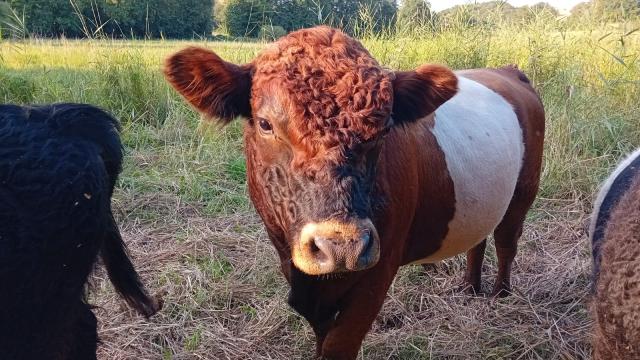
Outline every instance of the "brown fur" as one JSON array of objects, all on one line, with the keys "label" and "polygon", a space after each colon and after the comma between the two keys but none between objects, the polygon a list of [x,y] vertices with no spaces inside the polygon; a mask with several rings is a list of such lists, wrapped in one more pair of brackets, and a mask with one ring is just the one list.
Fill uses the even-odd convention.
[{"label": "brown fur", "polygon": [[[209,115],[228,118],[228,114],[241,114],[246,100],[251,102],[251,112],[244,128],[244,140],[250,196],[280,257],[282,271],[291,285],[289,304],[310,322],[316,335],[318,356],[334,359],[355,359],[361,343],[382,305],[388,289],[399,267],[438,252],[455,212],[454,188],[442,151],[430,129],[434,125],[433,111],[457,92],[457,76],[444,66],[424,65],[414,71],[392,72],[383,69],[357,41],[334,29],[319,27],[291,33],[269,47],[250,64],[238,66],[220,61],[216,55],[194,54],[207,62],[189,65],[188,53],[181,52],[167,60],[165,72],[169,81],[196,107]],[[492,88],[513,105],[523,129],[525,146],[523,168],[507,213],[496,231],[500,270],[496,285],[498,290],[508,290],[510,270],[525,215],[537,191],[544,131],[544,112],[537,96],[520,70],[510,69],[478,70],[459,73]],[[379,235],[379,262],[367,270],[343,273],[328,278],[308,275],[292,264],[292,244],[304,223],[332,220],[337,216],[341,222],[369,217]],[[367,200],[380,199],[375,205],[365,204],[358,215],[353,209],[354,197],[369,190]],[[480,278],[481,252],[476,250],[471,263],[474,282]],[[364,175],[367,161],[374,158],[377,169],[371,180]],[[218,103],[232,93],[242,96],[227,107]],[[300,212],[330,208],[315,219],[312,214],[301,218]],[[240,76],[239,89],[228,89],[234,76]],[[273,127],[266,136],[259,125],[266,122]],[[247,91],[245,81],[247,74],[251,77],[251,91]]]},{"label": "brown fur", "polygon": [[251,65],[238,66],[224,61],[215,54],[207,50],[195,47],[189,47],[173,55],[168,61],[164,69],[165,77],[177,88],[182,89],[182,95],[194,106],[199,110],[226,123],[238,116],[250,116],[250,107],[249,100],[245,95],[251,87]]},{"label": "brown fur", "polygon": [[337,30],[326,27],[319,27],[314,32],[304,31],[294,32],[274,43],[259,55],[254,61],[255,69],[252,98],[254,108],[260,108],[265,98],[271,95],[276,88],[280,93],[280,101],[286,104],[290,121],[289,137],[313,153],[342,144],[373,139],[386,125],[386,121],[391,110],[393,91],[390,73],[380,67],[361,44]]},{"label": "brown fur", "polygon": [[451,76],[451,72],[448,68],[441,66],[428,64],[421,66],[414,71],[395,72],[394,88],[395,100],[393,106],[393,118],[397,121],[405,122],[422,118],[432,113],[442,104],[449,99],[454,96],[457,91],[457,78]]},{"label": "brown fur", "polygon": [[593,309],[595,313],[595,319],[593,345],[593,359],[640,359],[640,176],[636,175],[633,184],[614,209],[606,228],[604,240],[601,249],[601,265],[596,287],[596,293]]}]

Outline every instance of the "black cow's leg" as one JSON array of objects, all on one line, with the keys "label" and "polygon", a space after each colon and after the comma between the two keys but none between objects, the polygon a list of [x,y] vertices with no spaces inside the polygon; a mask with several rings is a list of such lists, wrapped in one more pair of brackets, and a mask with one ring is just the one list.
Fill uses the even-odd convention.
[{"label": "black cow's leg", "polygon": [[466,268],[463,282],[460,289],[470,294],[477,294],[481,293],[481,282],[482,268],[486,244],[486,238],[484,240],[468,251],[467,250]]},{"label": "black cow's leg", "polygon": [[95,360],[98,340],[97,331],[97,321],[95,316],[87,303],[80,302],[78,306],[78,312],[76,320],[73,325],[69,359],[88,360]]}]

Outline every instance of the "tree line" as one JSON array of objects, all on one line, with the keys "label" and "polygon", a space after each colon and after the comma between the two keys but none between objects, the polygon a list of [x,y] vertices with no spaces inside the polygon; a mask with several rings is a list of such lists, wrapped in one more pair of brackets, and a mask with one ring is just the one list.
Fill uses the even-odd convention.
[{"label": "tree line", "polygon": [[[0,29],[14,18],[30,33],[50,37],[64,36],[79,37],[102,35],[110,37],[139,38],[190,38],[210,36],[213,32],[235,37],[253,37],[276,38],[296,29],[322,24],[326,24],[341,28],[351,34],[392,33],[400,29],[409,30],[417,28],[435,31],[452,26],[466,26],[491,25],[498,22],[525,23],[544,17],[556,18],[560,16],[556,9],[544,2],[531,6],[515,7],[502,0],[453,7],[435,14],[427,0],[403,0],[400,6],[397,0],[182,0],[0,0]],[[573,22],[595,21],[610,22],[633,20],[640,18],[640,0],[592,0],[575,6],[568,19]]]},{"label": "tree line", "polygon": [[100,34],[112,37],[141,38],[191,38],[210,35],[213,24],[213,1],[192,0],[29,0],[10,0],[4,2],[0,1],[0,10],[10,8],[15,21],[21,22],[29,33],[50,37],[64,36],[69,37],[92,37]]},{"label": "tree line", "polygon": [[366,26],[368,30],[379,32],[393,26],[398,8],[396,0],[355,0],[347,1],[325,0],[228,0],[216,2],[216,22],[222,30],[232,36],[244,36],[253,37],[262,35],[266,32],[286,33],[298,29],[321,24],[326,24],[341,28],[349,33],[353,33]]}]

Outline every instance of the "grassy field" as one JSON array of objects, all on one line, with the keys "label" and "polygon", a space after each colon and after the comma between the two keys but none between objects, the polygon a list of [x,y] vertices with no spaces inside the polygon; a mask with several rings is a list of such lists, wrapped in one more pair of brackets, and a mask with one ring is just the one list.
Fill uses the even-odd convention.
[{"label": "grassy field", "polygon": [[[137,266],[153,293],[162,294],[166,307],[149,321],[134,315],[114,293],[102,270],[96,273],[91,298],[99,318],[102,343],[99,350],[100,359],[307,359],[312,353],[314,337],[308,325],[286,306],[287,286],[277,267],[277,258],[247,197],[240,120],[223,130],[207,126],[165,83],[160,70],[163,59],[170,53],[195,42],[84,40],[30,40],[0,43],[0,102],[26,103],[72,101],[98,104],[120,117],[127,154],[126,165],[114,199],[114,209]],[[462,276],[464,257],[453,258],[427,270],[417,266],[403,268],[389,292],[388,298],[362,348],[360,359],[589,359],[589,332],[588,293],[590,262],[586,230],[593,192],[617,160],[640,143],[640,35],[632,26],[565,32],[559,24],[537,23],[525,28],[470,29],[394,38],[367,38],[363,40],[374,56],[389,68],[408,69],[425,62],[443,63],[457,69],[517,63],[531,78],[543,98],[547,113],[547,132],[542,189],[528,220],[513,271],[514,296],[497,300],[463,295],[453,290]],[[249,61],[265,44],[198,42],[235,62]],[[496,275],[495,253],[490,245],[484,271],[484,285],[488,291]]]}]

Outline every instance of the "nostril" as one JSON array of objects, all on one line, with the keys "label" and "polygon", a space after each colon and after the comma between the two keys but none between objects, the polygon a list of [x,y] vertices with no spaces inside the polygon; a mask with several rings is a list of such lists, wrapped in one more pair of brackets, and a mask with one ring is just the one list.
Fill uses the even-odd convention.
[{"label": "nostril", "polygon": [[321,251],[319,247],[317,246],[315,241],[312,241],[310,245],[310,249],[311,253],[315,255],[316,254]]},{"label": "nostril", "polygon": [[323,237],[314,237],[312,242],[310,242],[309,247],[310,255],[318,261],[322,262],[328,260],[331,256],[331,248],[330,241]]}]

